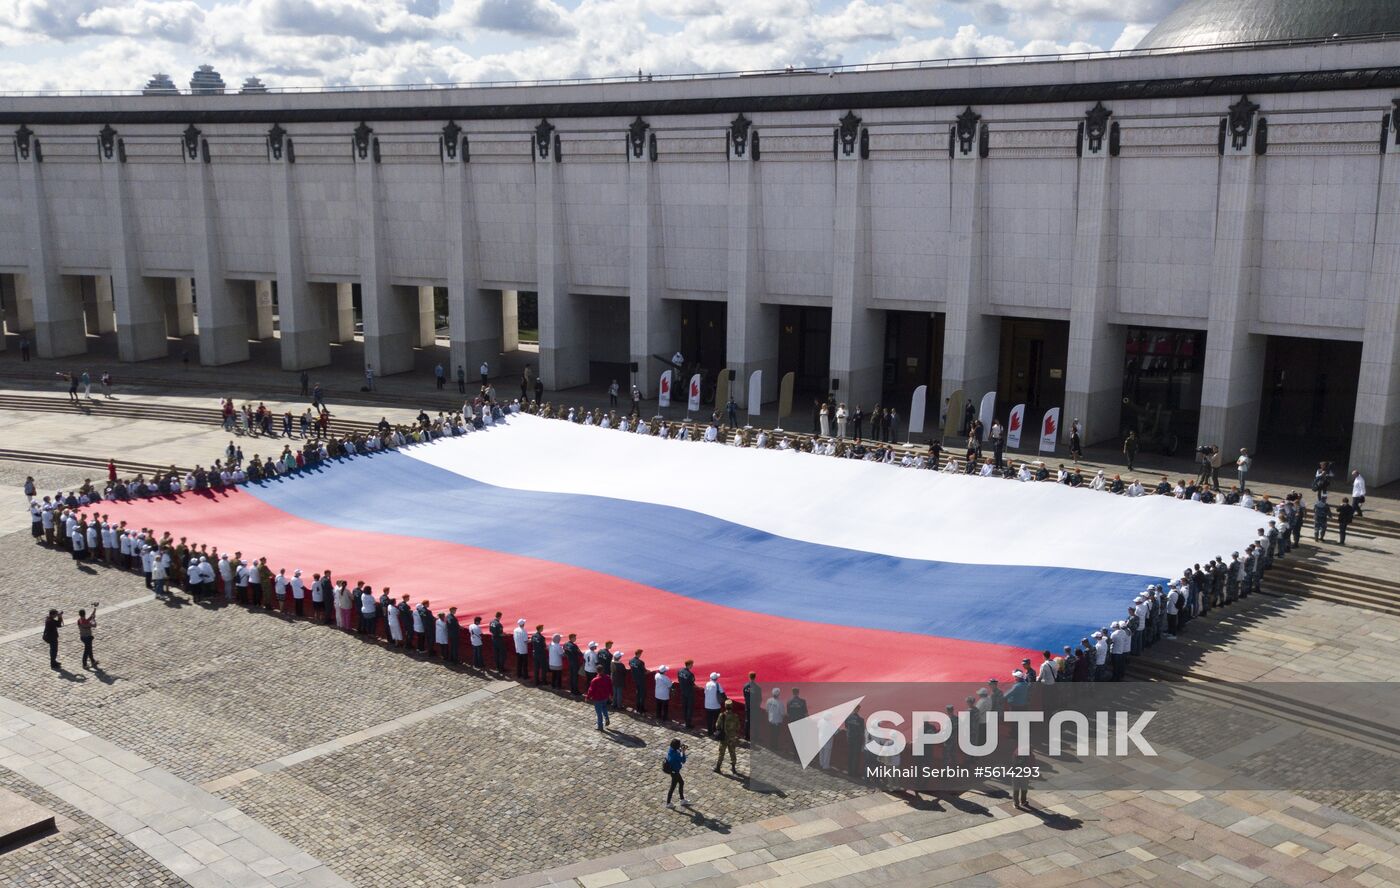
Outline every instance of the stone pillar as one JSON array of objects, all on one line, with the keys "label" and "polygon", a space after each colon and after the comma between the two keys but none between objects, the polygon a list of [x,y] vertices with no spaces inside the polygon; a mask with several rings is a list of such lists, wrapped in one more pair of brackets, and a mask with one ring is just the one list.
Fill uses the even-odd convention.
[{"label": "stone pillar", "polygon": [[884,314],[870,307],[869,224],[868,177],[858,148],[860,120],[851,114],[842,124],[835,163],[835,206],[833,240],[832,316],[829,364],[832,378],[837,382],[836,401],[847,403],[852,412],[858,403],[868,409],[883,398]]},{"label": "stone pillar", "polygon": [[17,163],[27,248],[26,260],[28,290],[31,297],[35,352],[39,357],[50,358],[81,354],[87,350],[81,291],[76,278],[60,275],[51,230],[39,141],[35,136],[20,149]]},{"label": "stone pillar", "polygon": [[629,376],[647,399],[656,395],[659,367],[650,355],[671,356],[680,345],[679,303],[664,299],[662,240],[657,167],[646,147],[645,132],[640,140],[630,144],[628,152],[629,242],[629,318],[630,360],[638,365],[638,372]]},{"label": "stone pillar", "polygon": [[1073,419],[1080,419],[1085,445],[1114,438],[1119,432],[1125,340],[1125,328],[1107,321],[1115,307],[1116,227],[1113,214],[1117,162],[1110,158],[1104,139],[1086,142],[1078,166],[1078,189],[1073,261],[1065,401],[1060,432],[1067,443]]},{"label": "stone pillar", "polygon": [[378,168],[377,138],[367,133],[363,154],[357,144],[354,149],[359,236],[359,256],[362,317],[365,347],[365,360],[377,377],[410,371],[414,364],[413,348],[418,334],[417,306],[391,286],[385,249]]},{"label": "stone pillar", "polygon": [[[105,318],[115,319],[119,361],[134,362],[163,357],[168,354],[168,326],[165,301],[159,288],[141,274],[138,234],[138,228],[132,216],[128,170],[117,148],[109,158],[103,150],[99,150],[99,160],[107,210],[108,252],[111,276],[98,278],[98,318],[100,331]],[[110,299],[111,305],[103,306]]]},{"label": "stone pillar", "polygon": [[418,315],[418,331],[416,344],[420,347],[432,347],[436,345],[436,329],[435,288],[431,286],[418,286],[417,291]]},{"label": "stone pillar", "polygon": [[[451,136],[458,149],[449,157],[445,150],[443,164],[446,233],[448,246],[448,318],[452,368],[450,374],[455,380],[456,368],[463,367],[468,380],[476,379],[481,362],[487,361],[494,373],[498,371],[501,351],[516,349],[515,327],[511,327],[511,337],[507,346],[502,335],[503,301],[493,291],[488,295],[481,290],[478,237],[472,190],[472,175],[464,138],[459,132]],[[444,131],[445,145],[449,133]]]},{"label": "stone pillar", "polygon": [[[330,333],[328,329],[326,300],[324,294],[312,292],[305,270],[301,238],[300,212],[294,164],[279,140],[291,141],[278,127],[268,135],[272,149],[268,166],[272,199],[271,212],[277,299],[277,312],[280,331],[280,364],[283,370],[296,371],[330,364]],[[264,338],[261,289],[258,338]],[[269,286],[267,320],[271,336],[271,295]]]},{"label": "stone pillar", "polygon": [[113,278],[107,275],[96,275],[95,280],[95,309],[98,334],[108,334],[116,332],[115,315],[115,302],[113,290]]},{"label": "stone pillar", "polygon": [[581,298],[569,292],[568,269],[561,164],[551,137],[553,127],[542,134],[543,149],[536,151],[534,162],[538,312],[540,345],[538,375],[548,389],[559,390],[586,384],[589,378],[589,361],[587,316]]},{"label": "stone pillar", "polygon": [[[727,326],[726,351],[728,369],[736,371],[732,390],[746,411],[748,396],[747,386],[753,370],[763,370],[763,402],[777,400],[778,394],[779,306],[762,303],[762,269],[759,251],[762,216],[760,164],[754,161],[749,146],[753,136],[745,130],[740,138],[741,121],[737,118],[727,135],[731,145],[728,163]],[[653,362],[651,369],[658,375],[661,369]],[[736,146],[743,145],[742,154]]]},{"label": "stone pillar", "polygon": [[195,299],[194,282],[192,278],[176,278],[173,301],[168,303],[167,317],[169,329],[173,330],[177,336],[182,337],[196,334]]},{"label": "stone pillar", "polygon": [[[940,404],[960,388],[976,406],[984,394],[997,387],[1000,337],[1000,319],[989,314],[985,276],[986,172],[976,144],[981,125],[980,118],[967,117],[966,113],[957,126],[961,129],[970,120],[967,142],[958,132],[950,165],[950,231],[946,289],[947,299],[943,359],[942,388],[938,401],[929,400],[930,411],[936,414]],[[950,405],[950,412],[962,410],[962,405]]]},{"label": "stone pillar", "polygon": [[217,366],[245,361],[249,358],[248,325],[234,292],[225,278],[218,222],[218,206],[206,141],[192,128],[186,143],[197,147],[192,158],[187,147],[183,155],[186,171],[187,203],[194,246],[194,292],[197,312],[200,363],[205,366]]},{"label": "stone pillar", "polygon": [[15,315],[11,322],[10,331],[27,333],[32,334],[34,330],[34,317],[32,291],[29,276],[22,273],[18,273],[13,276],[15,291],[15,299],[14,303]]},{"label": "stone pillar", "polygon": [[276,309],[272,281],[266,280],[258,280],[254,283],[255,303],[255,311],[250,317],[255,339],[264,340],[272,338],[276,332]]},{"label": "stone pillar", "polygon": [[1396,106],[1381,168],[1377,223],[1368,288],[1368,300],[1349,467],[1361,471],[1372,488],[1400,478],[1400,118],[1400,105]]},{"label": "stone pillar", "polygon": [[335,285],[335,300],[334,309],[335,327],[335,342],[340,343],[354,342],[355,333],[355,316],[352,283],[340,282]]},{"label": "stone pillar", "polygon": [[519,347],[519,293],[515,290],[503,290],[500,295],[501,312],[502,352],[516,351]]},{"label": "stone pillar", "polygon": [[1264,368],[1266,337],[1249,333],[1249,324],[1255,319],[1260,243],[1261,208],[1257,185],[1259,160],[1253,151],[1257,118],[1251,113],[1241,139],[1228,139],[1220,161],[1210,299],[1200,425],[1198,442],[1220,445],[1225,463],[1230,463],[1241,448],[1255,448]]}]

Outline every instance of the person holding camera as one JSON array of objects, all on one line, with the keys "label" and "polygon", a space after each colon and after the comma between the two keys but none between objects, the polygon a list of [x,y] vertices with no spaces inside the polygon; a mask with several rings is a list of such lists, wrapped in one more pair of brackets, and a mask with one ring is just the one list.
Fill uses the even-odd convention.
[{"label": "person holding camera", "polygon": [[48,644],[50,653],[50,663],[51,669],[60,669],[61,665],[58,659],[59,628],[63,625],[63,612],[56,609],[50,609],[44,625],[42,636],[43,641]]},{"label": "person holding camera", "polygon": [[79,634],[83,649],[83,657],[82,664],[84,668],[97,668],[98,664],[93,654],[93,631],[95,627],[98,602],[93,602],[91,615],[87,614],[85,610],[80,609],[78,623]]},{"label": "person holding camera", "polygon": [[685,797],[684,781],[681,773],[687,758],[688,746],[682,743],[679,737],[671,740],[662,765],[662,771],[670,775],[671,780],[667,795],[666,804],[667,808],[674,808],[673,796],[678,788],[682,807],[691,807],[691,803]]}]

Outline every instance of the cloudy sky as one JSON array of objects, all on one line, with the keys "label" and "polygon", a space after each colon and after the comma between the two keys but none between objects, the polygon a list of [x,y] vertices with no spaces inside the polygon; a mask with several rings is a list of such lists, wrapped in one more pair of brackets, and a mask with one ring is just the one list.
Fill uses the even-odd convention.
[{"label": "cloudy sky", "polygon": [[676,73],[937,58],[1128,48],[1178,0],[245,0],[0,0],[0,91],[51,89],[135,89],[156,71],[168,72],[182,89],[197,64],[212,63],[232,87],[252,75],[273,86],[467,82],[618,75],[637,72]]}]

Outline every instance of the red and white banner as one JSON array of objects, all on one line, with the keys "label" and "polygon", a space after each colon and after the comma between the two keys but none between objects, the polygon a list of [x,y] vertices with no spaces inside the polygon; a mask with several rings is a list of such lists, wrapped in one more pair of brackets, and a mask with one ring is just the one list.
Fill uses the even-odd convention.
[{"label": "red and white banner", "polygon": [[1051,408],[1046,413],[1042,422],[1039,453],[1054,453],[1058,436],[1060,419],[1060,408]]},{"label": "red and white banner", "polygon": [[658,391],[658,406],[663,408],[669,406],[671,402],[671,394],[672,370],[665,370],[660,377]]},{"label": "red and white banner", "polygon": [[1025,404],[1021,403],[1012,408],[1009,418],[1006,433],[1006,446],[1010,449],[1018,449],[1020,446],[1024,422]]},{"label": "red and white banner", "polygon": [[697,411],[700,409],[701,387],[701,374],[696,374],[690,379],[687,407],[687,412]]}]

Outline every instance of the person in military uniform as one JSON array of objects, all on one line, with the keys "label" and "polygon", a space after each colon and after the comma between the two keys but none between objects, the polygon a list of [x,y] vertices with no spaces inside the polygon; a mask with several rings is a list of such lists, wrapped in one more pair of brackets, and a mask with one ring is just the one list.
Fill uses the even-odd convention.
[{"label": "person in military uniform", "polygon": [[741,725],[741,720],[733,708],[732,701],[725,700],[716,725],[717,735],[719,742],[719,752],[716,765],[714,769],[715,773],[720,773],[725,754],[729,755],[731,772],[737,774],[737,748],[740,737]]},{"label": "person in military uniform", "polygon": [[682,723],[687,730],[692,726],[693,707],[695,696],[695,676],[693,670],[693,660],[687,660],[677,674],[677,689],[680,695]]},{"label": "person in military uniform", "polygon": [[844,722],[844,729],[846,733],[847,757],[847,768],[849,776],[854,780],[862,780],[865,775],[863,766],[866,722],[860,711],[860,705],[857,705],[847,717]]},{"label": "person in military uniform", "polygon": [[501,618],[503,613],[498,611],[489,624],[489,631],[491,638],[496,672],[504,672],[506,661],[506,648],[504,638],[504,630]]},{"label": "person in military uniform", "polygon": [[535,627],[535,632],[529,637],[529,647],[533,662],[535,685],[543,685],[548,679],[548,653],[547,644],[543,631],[544,625],[540,624]]},{"label": "person in military uniform", "polygon": [[576,633],[570,633],[564,647],[565,664],[569,674],[570,695],[580,696],[579,682],[580,678],[579,674],[583,664],[583,653],[576,641]]},{"label": "person in military uniform", "polygon": [[637,649],[628,664],[630,670],[636,698],[635,702],[636,710],[639,714],[646,715],[645,698],[645,693],[647,678],[647,670],[642,656],[643,650]]},{"label": "person in military uniform", "polygon": [[743,687],[744,707],[743,721],[744,725],[744,739],[752,741],[752,714],[756,708],[762,705],[762,689],[756,680],[756,672],[749,672],[748,681]]}]

